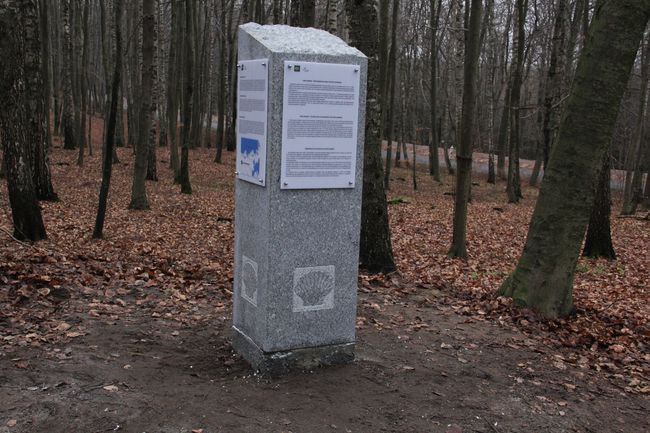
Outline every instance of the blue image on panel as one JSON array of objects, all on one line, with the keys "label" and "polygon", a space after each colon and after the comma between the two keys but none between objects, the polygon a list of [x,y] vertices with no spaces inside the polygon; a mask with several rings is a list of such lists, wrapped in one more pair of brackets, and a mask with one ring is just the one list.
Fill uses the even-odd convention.
[{"label": "blue image on panel", "polygon": [[240,144],[240,153],[241,165],[240,170],[244,175],[257,178],[260,174],[260,144],[259,140],[242,137]]}]

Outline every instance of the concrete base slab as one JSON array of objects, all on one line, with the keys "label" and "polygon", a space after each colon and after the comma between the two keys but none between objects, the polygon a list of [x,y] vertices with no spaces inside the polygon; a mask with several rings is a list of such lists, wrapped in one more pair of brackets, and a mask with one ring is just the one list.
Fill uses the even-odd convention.
[{"label": "concrete base slab", "polygon": [[348,363],[354,360],[355,343],[349,343],[296,349],[274,352],[265,352],[250,339],[235,327],[233,327],[232,344],[234,349],[245,358],[252,367],[263,375],[278,376],[293,371],[309,370],[320,367]]}]

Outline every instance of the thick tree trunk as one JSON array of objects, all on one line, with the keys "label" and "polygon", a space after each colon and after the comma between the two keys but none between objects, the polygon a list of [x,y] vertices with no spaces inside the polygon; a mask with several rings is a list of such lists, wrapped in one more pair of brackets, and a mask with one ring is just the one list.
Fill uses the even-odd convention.
[{"label": "thick tree trunk", "polygon": [[[8,191],[14,228],[14,237],[21,240],[38,241],[47,237],[37,197],[31,165],[30,150],[33,138],[44,139],[45,118],[40,119],[41,125],[36,131],[32,131],[34,114],[33,109],[38,105],[43,106],[43,101],[37,102],[34,98],[43,99],[42,84],[42,70],[40,64],[40,43],[38,9],[36,0],[6,0],[0,3],[0,56],[4,64],[0,69],[0,99],[4,104],[0,112],[0,141],[3,147]],[[36,83],[36,90],[30,87]]]},{"label": "thick tree trunk", "polygon": [[605,2],[597,9],[590,31],[589,41],[579,61],[574,85],[568,100],[566,113],[561,123],[559,139],[552,152],[532,219],[524,251],[515,270],[502,285],[500,294],[514,298],[516,305],[534,308],[547,317],[566,316],[573,310],[572,288],[575,270],[594,197],[593,186],[601,168],[603,156],[609,146],[619,107],[644,30],[650,16],[650,0],[618,0],[614,2]]},{"label": "thick tree trunk", "polygon": [[594,202],[589,221],[583,255],[592,258],[598,258],[602,257],[611,260],[617,259],[613,246],[611,236],[611,225],[610,221],[611,209],[610,182],[611,178],[610,161],[611,155],[607,152],[604,157],[601,170],[599,175],[594,198]]},{"label": "thick tree trunk", "polygon": [[372,272],[390,272],[396,269],[393,259],[386,197],[383,179],[379,124],[378,85],[378,50],[376,37],[377,25],[377,14],[373,0],[346,0],[346,9],[350,25],[350,43],[364,53],[368,58],[368,84],[364,155],[363,192],[362,214],[360,248],[360,265]]},{"label": "thick tree trunk", "polygon": [[460,129],[460,141],[457,151],[457,166],[458,174],[456,180],[456,188],[454,212],[452,245],[447,255],[453,258],[467,259],[466,237],[467,223],[467,208],[470,195],[472,162],[472,142],[474,129],[478,66],[478,60],[480,52],[479,44],[481,29],[482,0],[471,0],[471,8],[467,44],[465,48],[463,99]]},{"label": "thick tree trunk", "polygon": [[113,76],[111,88],[111,96],[107,122],[106,147],[104,154],[102,169],[102,180],[99,197],[98,207],[93,234],[93,238],[97,239],[102,237],[106,211],[112,171],[112,159],[115,141],[118,110],[118,104],[119,100],[122,63],[122,41],[121,30],[122,8],[122,0],[115,0],[114,5],[115,21],[114,25],[115,37],[115,59]]}]

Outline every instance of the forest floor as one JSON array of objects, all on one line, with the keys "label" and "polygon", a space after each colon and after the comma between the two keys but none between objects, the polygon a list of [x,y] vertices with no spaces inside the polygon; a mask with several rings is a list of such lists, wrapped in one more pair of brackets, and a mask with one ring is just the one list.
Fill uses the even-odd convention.
[{"label": "forest floor", "polygon": [[76,166],[76,153],[55,148],[52,158],[53,180],[61,201],[42,205],[49,239],[32,246],[13,241],[6,186],[0,192],[0,432],[181,432],[185,433],[244,432],[643,432],[650,431],[650,293],[649,222],[631,218],[612,218],[616,262],[580,259],[574,292],[576,316],[563,320],[545,321],[494,294],[521,253],[537,190],[524,187],[524,200],[518,205],[507,204],[503,184],[492,186],[478,178],[470,207],[467,262],[446,258],[451,236],[453,177],[435,185],[424,172],[419,172],[419,190],[414,193],[407,167],[393,170],[390,213],[394,249],[399,272],[388,276],[359,275],[357,359],[355,363],[272,379],[256,376],[230,348],[233,241],[233,154],[227,153],[224,165],[213,164],[213,150],[191,151],[192,196],[182,195],[172,182],[166,151],[159,151],[159,182],[147,182],[151,211],[127,211],[131,186],[132,150],[119,149],[120,163],[115,166],[104,240],[91,240],[101,175],[98,155],[87,157],[83,169]]}]

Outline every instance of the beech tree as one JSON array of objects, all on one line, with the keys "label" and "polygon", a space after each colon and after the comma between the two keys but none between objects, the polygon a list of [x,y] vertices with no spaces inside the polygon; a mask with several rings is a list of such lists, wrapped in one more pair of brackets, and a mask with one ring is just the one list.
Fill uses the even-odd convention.
[{"label": "beech tree", "polygon": [[350,31],[350,43],[364,53],[368,58],[368,81],[366,107],[362,213],[360,245],[360,265],[372,272],[390,272],[395,270],[390,233],[380,145],[380,111],[378,101],[378,90],[379,70],[377,36],[377,13],[373,0],[346,0],[345,5],[348,16]]},{"label": "beech tree", "polygon": [[470,194],[472,162],[472,142],[474,129],[478,63],[480,44],[482,0],[472,0],[471,5],[467,43],[465,47],[463,97],[462,110],[460,126],[460,140],[457,152],[457,172],[453,230],[453,240],[448,255],[455,258],[467,258],[466,240],[467,208]]},{"label": "beech tree", "polygon": [[131,199],[129,208],[142,210],[150,208],[146,192],[146,180],[151,126],[153,118],[152,105],[154,101],[152,95],[155,83],[155,63],[154,59],[155,41],[155,0],[143,0],[142,45],[142,65],[140,115],[139,133],[135,149],[135,158]]},{"label": "beech tree", "polygon": [[517,305],[531,307],[547,317],[566,316],[573,310],[572,286],[577,262],[594,199],[593,185],[601,170],[603,157],[609,145],[618,110],[638,48],[650,15],[650,0],[620,0],[601,2],[597,5],[593,22],[589,30],[589,40],[580,57],[565,113],[561,122],[558,140],[552,150],[530,226],[524,251],[515,270],[502,284],[500,294],[513,298]]},{"label": "beech tree", "polygon": [[32,159],[30,155],[32,140],[43,140],[44,128],[38,127],[34,130],[34,117],[45,123],[40,111],[32,112],[34,108],[43,105],[43,86],[42,70],[40,64],[40,36],[37,0],[1,0],[0,5],[0,55],[3,60],[0,70],[0,98],[3,102],[3,106],[0,110],[0,141],[3,147],[5,169],[14,229],[14,237],[20,240],[38,241],[46,238],[46,233],[37,197],[33,174]]},{"label": "beech tree", "polygon": [[520,124],[521,88],[522,87],[525,40],[525,22],[528,5],[528,0],[516,0],[515,7],[515,24],[513,30],[513,47],[514,59],[512,81],[509,95],[510,137],[509,144],[507,188],[508,201],[512,203],[517,203],[522,196],[520,182],[519,157],[520,159],[520,141],[521,137]]},{"label": "beech tree", "polygon": [[122,0],[115,0],[113,5],[115,16],[114,35],[115,43],[115,55],[114,68],[111,88],[105,148],[103,153],[102,180],[100,191],[98,209],[93,234],[93,238],[101,238],[103,235],[103,231],[112,171],[112,159],[115,142],[118,107],[119,90],[121,81],[122,61],[122,37],[121,32],[122,10]]},{"label": "beech tree", "polygon": [[601,257],[611,260],[616,259],[615,251],[612,244],[610,219],[611,215],[611,193],[610,189],[611,171],[611,155],[607,151],[604,156],[600,173],[595,190],[594,202],[590,216],[583,253],[584,257],[597,258]]}]

